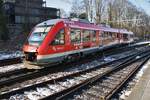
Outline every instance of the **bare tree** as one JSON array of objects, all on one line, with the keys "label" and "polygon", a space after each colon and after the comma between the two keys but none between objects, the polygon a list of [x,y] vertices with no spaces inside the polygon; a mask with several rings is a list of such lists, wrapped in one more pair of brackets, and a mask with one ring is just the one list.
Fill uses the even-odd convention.
[{"label": "bare tree", "polygon": [[64,9],[60,9],[60,17],[63,18],[67,18],[68,16],[65,10]]},{"label": "bare tree", "polygon": [[74,0],[72,3],[71,13],[75,13],[78,17],[82,12],[83,14],[84,8],[81,1]]},{"label": "bare tree", "polygon": [[138,36],[144,36],[145,33],[149,33],[150,21],[150,16],[147,15],[143,9],[139,9],[128,0],[82,0],[82,2],[80,1],[74,0],[72,10],[72,12],[77,14],[78,17],[81,13],[82,13],[86,14],[89,20],[90,19],[92,22],[94,17],[96,23],[99,24],[105,22],[110,25],[117,28],[125,28],[130,30],[134,32]]},{"label": "bare tree", "polygon": [[106,0],[95,0],[95,4],[96,14],[96,19],[95,17],[96,23],[100,24],[98,23],[101,23],[102,19],[102,15],[104,15],[104,12],[106,8]]}]

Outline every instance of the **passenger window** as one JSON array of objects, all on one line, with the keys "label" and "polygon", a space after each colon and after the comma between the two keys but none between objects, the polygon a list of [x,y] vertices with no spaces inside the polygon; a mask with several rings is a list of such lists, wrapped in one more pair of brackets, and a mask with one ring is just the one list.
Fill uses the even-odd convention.
[{"label": "passenger window", "polygon": [[92,35],[92,41],[95,42],[96,40],[96,31],[91,31]]},{"label": "passenger window", "polygon": [[115,38],[116,37],[116,33],[113,33],[112,37]]},{"label": "passenger window", "polygon": [[83,30],[83,42],[91,41],[90,40],[90,31],[86,30]]},{"label": "passenger window", "polygon": [[123,38],[126,40],[128,40],[128,35],[127,34],[123,34]]},{"label": "passenger window", "polygon": [[98,35],[102,38],[104,37],[104,32],[103,31]]},{"label": "passenger window", "polygon": [[117,34],[117,38],[120,38],[120,34],[118,32]]},{"label": "passenger window", "polygon": [[103,38],[106,39],[108,38],[108,32],[104,32]]},{"label": "passenger window", "polygon": [[78,29],[71,29],[70,36],[71,39],[71,43],[80,43],[81,39],[81,31]]},{"label": "passenger window", "polygon": [[113,34],[112,32],[108,32],[108,38],[111,39]]},{"label": "passenger window", "polygon": [[65,42],[65,38],[64,29],[61,30],[57,33],[55,38],[52,43],[52,45],[63,45]]},{"label": "passenger window", "polygon": [[112,38],[114,33],[110,32],[109,33],[109,38]]}]

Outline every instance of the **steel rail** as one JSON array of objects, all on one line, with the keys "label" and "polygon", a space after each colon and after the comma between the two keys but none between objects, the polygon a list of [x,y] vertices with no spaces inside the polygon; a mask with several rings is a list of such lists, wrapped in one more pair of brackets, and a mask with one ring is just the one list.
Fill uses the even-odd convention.
[{"label": "steel rail", "polygon": [[[33,86],[26,87],[13,91],[8,92],[6,93],[0,94],[0,98],[7,98],[11,95],[13,95],[17,93],[22,93],[23,91],[32,89],[39,86],[42,86],[48,83],[52,83],[56,81],[61,80],[64,78],[67,78],[68,77],[80,75],[81,73],[85,73],[100,67],[100,66],[98,66],[92,69],[90,69],[80,72],[74,73],[64,77],[60,77],[56,79],[47,81],[45,82],[40,83],[32,85]],[[138,54],[135,54],[131,56],[131,55],[125,58],[131,57],[131,58],[126,60],[126,62],[129,61],[137,56],[137,55],[145,53],[147,51],[143,52],[139,52]],[[102,66],[101,67],[105,65],[106,66],[108,64],[113,63],[111,62],[110,62],[106,64],[100,65]],[[125,64],[125,62],[124,62],[121,64],[117,66],[122,66],[120,65]],[[85,83],[89,81],[91,80],[87,80]],[[121,60],[124,58],[120,59]],[[52,96],[55,97],[57,96]],[[133,56],[135,57],[132,57]]]},{"label": "steel rail", "polygon": [[42,100],[52,99],[54,100],[57,99],[55,100],[65,99],[71,94],[72,94],[76,91],[84,87],[84,86],[88,86],[87,85],[92,83],[96,81],[101,78],[102,78],[111,73],[117,70],[120,70],[120,68],[124,68],[124,67],[129,65],[143,58],[144,57],[149,55],[150,53],[146,54],[143,54],[145,55],[141,57],[136,59],[131,58],[122,63],[123,64],[118,65],[111,70],[108,71],[102,74],[98,75],[94,77],[79,84],[67,89],[63,91],[61,91],[58,93],[39,99]]},{"label": "steel rail", "polygon": [[[54,69],[53,70],[52,72],[50,71],[53,67],[52,68],[44,68],[40,70],[29,70],[25,69],[25,68],[12,71],[4,73],[5,74],[0,74],[0,78],[3,79],[1,78],[5,78],[4,80],[0,80],[0,88],[4,86],[10,85],[16,83],[16,82],[20,82],[31,79],[38,77],[39,77],[49,74],[47,73],[52,73],[55,72],[55,69]],[[55,67],[53,68],[57,68],[56,69],[56,72],[58,68],[57,67],[57,66],[53,66]],[[88,61],[84,62],[84,61],[80,63],[85,63]],[[131,55],[124,57],[127,58]],[[58,69],[61,70],[61,68],[63,69],[63,67],[60,68]],[[124,59],[125,58],[122,58],[118,60]],[[89,59],[91,60],[87,60],[90,61],[94,59]],[[10,78],[6,78],[8,77],[10,77]],[[67,68],[66,65],[65,67]],[[14,76],[12,77],[9,76]],[[112,63],[111,61],[110,63]],[[72,66],[72,63],[71,64]]]}]

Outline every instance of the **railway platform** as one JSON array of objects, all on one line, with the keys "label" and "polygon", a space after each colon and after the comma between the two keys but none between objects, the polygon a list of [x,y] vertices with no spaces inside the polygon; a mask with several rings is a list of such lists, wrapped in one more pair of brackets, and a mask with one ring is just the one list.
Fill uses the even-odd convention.
[{"label": "railway platform", "polygon": [[133,89],[131,93],[127,99],[128,100],[150,100],[150,93],[149,95],[150,91],[150,59],[146,65],[147,65],[147,70],[146,68],[142,76],[139,81]]}]

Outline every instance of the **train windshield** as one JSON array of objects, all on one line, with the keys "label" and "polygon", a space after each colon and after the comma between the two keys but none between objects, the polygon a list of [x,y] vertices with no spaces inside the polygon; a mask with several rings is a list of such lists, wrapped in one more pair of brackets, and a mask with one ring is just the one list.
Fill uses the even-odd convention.
[{"label": "train windshield", "polygon": [[39,46],[42,42],[47,34],[50,30],[52,26],[42,26],[38,27],[35,27],[30,36],[28,40],[28,41],[30,45],[34,45]]}]

